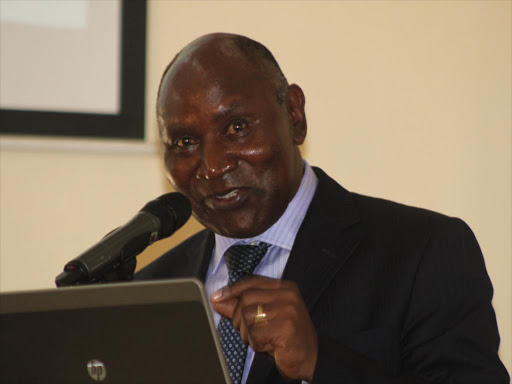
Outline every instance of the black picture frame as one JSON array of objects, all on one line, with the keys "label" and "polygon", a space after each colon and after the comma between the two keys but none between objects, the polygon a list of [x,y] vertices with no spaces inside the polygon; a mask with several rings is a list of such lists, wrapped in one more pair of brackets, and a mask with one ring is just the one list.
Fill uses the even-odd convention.
[{"label": "black picture frame", "polygon": [[146,0],[121,0],[121,55],[120,98],[120,113],[116,114],[75,113],[26,110],[0,109],[0,134],[17,135],[55,136],[61,137],[80,138],[88,137],[97,138],[144,139],[145,66],[146,24]]}]

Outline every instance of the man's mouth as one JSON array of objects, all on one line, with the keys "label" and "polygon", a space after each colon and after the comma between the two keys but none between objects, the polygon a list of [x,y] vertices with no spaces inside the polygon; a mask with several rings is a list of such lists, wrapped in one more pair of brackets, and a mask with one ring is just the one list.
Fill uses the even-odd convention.
[{"label": "man's mouth", "polygon": [[229,199],[238,195],[239,191],[238,189],[235,189],[225,194],[221,195],[215,195],[215,197],[222,200],[225,200]]},{"label": "man's mouth", "polygon": [[216,194],[211,195],[205,199],[205,203],[210,209],[219,210],[228,210],[235,209],[241,206],[247,197],[247,193],[245,193],[243,189],[235,188],[224,193]]}]

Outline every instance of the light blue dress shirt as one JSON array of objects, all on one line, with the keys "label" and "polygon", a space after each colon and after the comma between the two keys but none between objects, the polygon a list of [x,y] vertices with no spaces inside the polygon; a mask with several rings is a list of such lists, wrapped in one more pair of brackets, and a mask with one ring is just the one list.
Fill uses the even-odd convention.
[{"label": "light blue dress shirt", "polygon": [[[252,244],[262,242],[272,245],[255,270],[254,274],[280,279],[281,278],[298,231],[307,211],[317,187],[318,180],[308,163],[304,161],[304,174],[299,189],[283,214],[278,221],[263,233],[253,238],[243,239],[229,238],[215,234],[215,245],[212,258],[210,262],[205,285],[206,290],[209,295],[226,285],[228,281],[228,269],[223,256],[226,250],[234,244]],[[247,352],[242,380],[242,384],[246,382],[254,356],[254,352],[249,345]],[[212,309],[216,326],[221,317]]]}]

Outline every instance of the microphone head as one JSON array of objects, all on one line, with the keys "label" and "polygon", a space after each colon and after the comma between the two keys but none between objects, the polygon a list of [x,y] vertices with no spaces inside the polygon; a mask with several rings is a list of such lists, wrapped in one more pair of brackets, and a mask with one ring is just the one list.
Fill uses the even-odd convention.
[{"label": "microphone head", "polygon": [[157,217],[160,221],[160,228],[159,239],[167,237],[172,234],[188,221],[192,211],[190,202],[183,194],[175,192],[165,194],[147,203],[141,210],[141,212],[147,212]]}]

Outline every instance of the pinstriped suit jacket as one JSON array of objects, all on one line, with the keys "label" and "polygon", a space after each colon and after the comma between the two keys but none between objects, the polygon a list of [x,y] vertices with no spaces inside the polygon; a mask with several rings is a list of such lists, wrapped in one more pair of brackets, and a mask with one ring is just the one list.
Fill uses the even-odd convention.
[{"label": "pinstriped suit jacket", "polygon": [[[477,241],[468,226],[462,221],[429,211],[348,192],[318,168],[313,168],[319,180],[317,191],[299,231],[282,278],[297,283],[318,332],[319,352],[313,383],[373,384],[410,383],[441,383],[488,384],[509,383],[509,377],[497,354],[499,338],[494,311],[491,304],[493,291]],[[136,274],[136,280],[195,276],[204,282],[214,245],[213,232],[205,230],[193,236]],[[264,354],[256,354],[247,383],[288,383],[279,373],[272,359]]]}]

